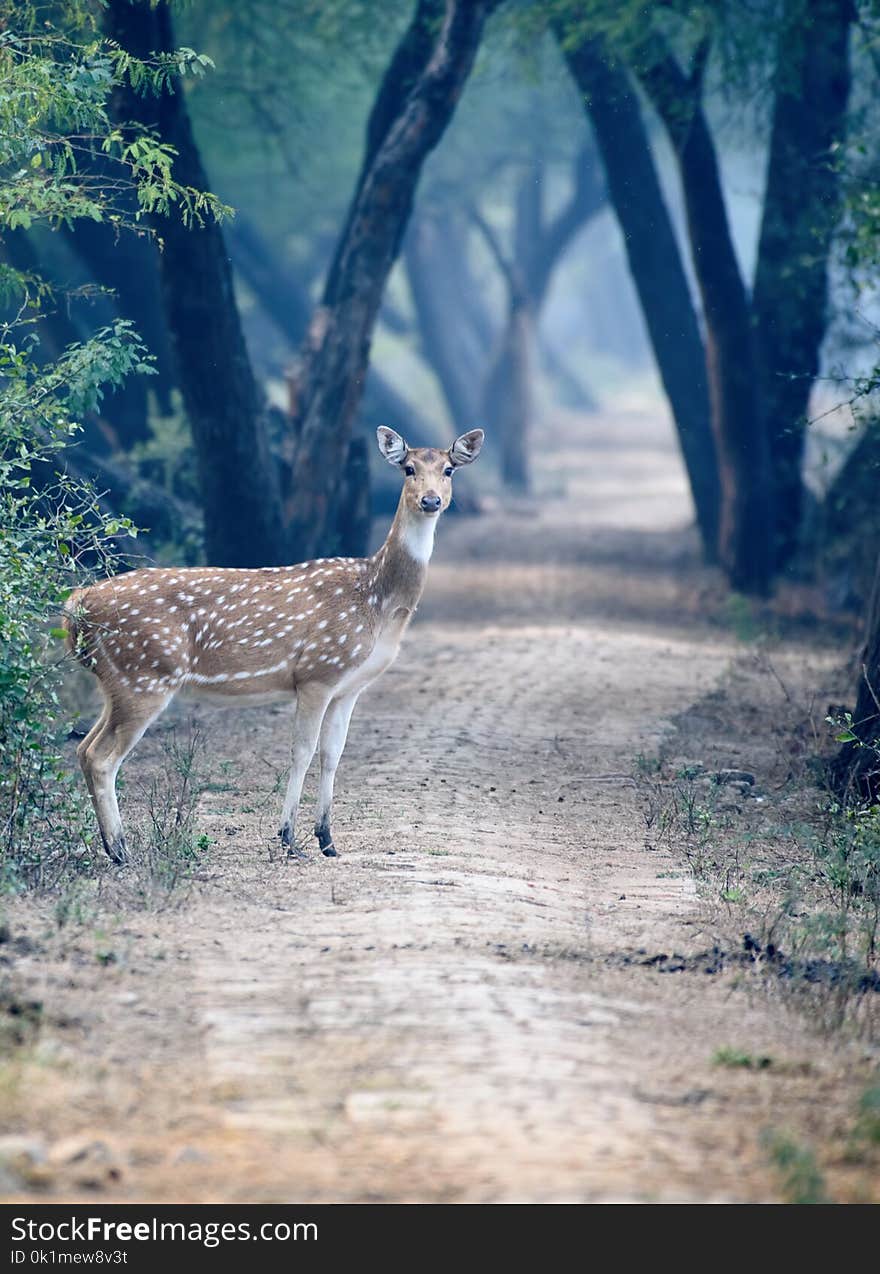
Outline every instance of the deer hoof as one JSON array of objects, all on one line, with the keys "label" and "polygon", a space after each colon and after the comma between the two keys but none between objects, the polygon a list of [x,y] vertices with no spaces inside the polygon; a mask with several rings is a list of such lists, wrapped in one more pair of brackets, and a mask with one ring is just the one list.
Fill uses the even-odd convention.
[{"label": "deer hoof", "polygon": [[338,855],[333,843],[332,836],[330,829],[329,820],[325,820],[315,825],[315,835],[318,841],[318,844],[324,856],[331,857],[337,857]]}]

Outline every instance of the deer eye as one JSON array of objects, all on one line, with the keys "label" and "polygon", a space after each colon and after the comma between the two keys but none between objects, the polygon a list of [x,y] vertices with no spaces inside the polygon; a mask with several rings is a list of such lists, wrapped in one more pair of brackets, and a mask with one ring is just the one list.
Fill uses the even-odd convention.
[{"label": "deer eye", "polygon": [[411,465],[407,465],[405,468],[405,472],[406,476],[410,477],[415,475],[415,468]]},{"label": "deer eye", "polygon": [[447,466],[444,470],[444,476],[448,477],[452,476],[454,471],[452,466]]}]

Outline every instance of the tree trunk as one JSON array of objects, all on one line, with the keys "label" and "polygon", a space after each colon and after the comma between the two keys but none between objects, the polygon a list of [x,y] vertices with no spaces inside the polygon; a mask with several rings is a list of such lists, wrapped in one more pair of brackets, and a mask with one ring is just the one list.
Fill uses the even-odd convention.
[{"label": "tree trunk", "polygon": [[466,332],[460,320],[460,307],[456,304],[454,276],[448,271],[446,227],[432,216],[422,214],[413,217],[405,240],[404,257],[408,281],[417,318],[422,352],[437,378],[455,428],[458,434],[474,427],[479,415],[480,382],[478,368],[468,356],[466,348]]},{"label": "tree trunk", "polygon": [[528,451],[533,402],[532,397],[532,370],[535,340],[534,319],[529,306],[518,296],[512,301],[496,358],[486,385],[485,419],[498,429],[501,439],[501,476],[505,486],[518,493],[527,493],[531,487]]},{"label": "tree trunk", "polygon": [[[162,305],[157,247],[149,239],[134,232],[118,231],[109,224],[80,219],[67,229],[67,239],[96,282],[113,292],[117,311],[121,317],[130,320],[154,357],[156,374],[148,379],[141,377],[132,378],[145,398],[147,389],[156,394],[160,412],[165,416],[171,413],[171,392],[175,384],[169,336]],[[145,405],[142,422],[134,419],[119,431],[123,446],[148,437]]]},{"label": "tree trunk", "polygon": [[369,457],[366,438],[353,438],[349,446],[345,474],[343,482],[338,525],[339,554],[346,556],[366,556],[371,528],[371,513],[369,471]]},{"label": "tree trunk", "polygon": [[875,803],[880,799],[880,560],[878,560],[868,615],[866,641],[863,651],[852,730],[857,739],[843,745],[830,767],[831,784],[842,800]]},{"label": "tree trunk", "polygon": [[[182,392],[197,453],[205,519],[206,560],[216,565],[247,566],[279,564],[288,560],[281,516],[276,466],[270,453],[262,403],[245,346],[233,290],[231,269],[220,227],[213,220],[188,230],[173,212],[167,218],[155,217],[152,222],[163,243],[160,259],[163,298]],[[120,120],[133,119],[156,128],[159,138],[176,149],[174,176],[188,186],[204,189],[208,186],[179,83],[158,98],[142,98],[127,90],[115,104]],[[166,0],[153,7],[148,0],[112,0],[105,16],[107,34],[127,50],[140,56],[173,50],[171,18]]]},{"label": "tree trunk", "polygon": [[[255,226],[238,214],[228,236],[233,263],[266,314],[294,350],[298,349],[306,332],[310,314],[310,304],[307,289],[290,269],[281,262]],[[387,425],[416,445],[431,446],[431,430],[419,414],[374,367],[370,366],[367,372],[362,415],[369,418],[369,431],[379,423]]]},{"label": "tree trunk", "polygon": [[544,165],[540,155],[536,155],[526,171],[517,192],[514,225],[514,258],[534,315],[539,315],[557,265],[575,237],[607,204],[607,194],[593,145],[586,145],[579,150],[574,160],[572,173],[573,187],[570,197],[552,220],[546,221],[544,201]]},{"label": "tree trunk", "polygon": [[714,143],[700,102],[700,86],[687,77],[671,55],[665,54],[642,69],[639,75],[668,133],[679,163],[693,263],[702,300],[706,329],[706,354],[712,419],[719,464],[722,497],[719,533],[719,556],[733,587],[745,593],[764,595],[769,591],[773,569],[773,527],[769,446],[759,405],[750,308],[730,232]]},{"label": "tree trunk", "polygon": [[520,182],[515,202],[512,257],[507,257],[494,230],[475,208],[470,215],[486,241],[506,282],[508,306],[500,341],[484,389],[484,418],[501,430],[501,472],[504,483],[519,493],[530,490],[529,437],[534,409],[534,370],[539,349],[538,334],[539,316],[555,267],[577,232],[605,203],[605,194],[588,150],[582,150],[574,161],[574,189],[569,200],[551,221],[545,221],[543,190],[543,162],[539,154],[534,155]]},{"label": "tree trunk", "polygon": [[801,537],[801,547],[822,587],[828,603],[832,608],[864,614],[868,608],[880,540],[880,501],[876,498],[880,479],[880,420],[869,419],[860,437],[841,466],[821,502],[807,497]]},{"label": "tree trunk", "polygon": [[312,319],[297,389],[297,423],[293,478],[295,512],[290,534],[294,554],[303,559],[334,546],[340,485],[352,424],[363,390],[372,334],[384,287],[399,250],[423,163],[445,131],[468,77],[493,0],[418,0],[415,16],[397,51],[382,84],[370,121],[365,159],[346,224],[331,267],[321,305]]},{"label": "tree trunk", "polygon": [[710,406],[704,349],[674,229],[663,197],[640,107],[626,72],[599,40],[588,40],[568,48],[563,31],[558,34],[571,73],[580,92],[599,147],[610,197],[622,232],[629,265],[664,388],[670,404],[694,502],[705,558],[716,560],[720,495],[716,449],[710,423]]},{"label": "tree trunk", "polygon": [[828,293],[828,258],[841,204],[834,150],[844,140],[850,81],[848,54],[849,25],[855,16],[850,0],[786,0],[783,27],[780,31],[776,95],[767,168],[767,179],[752,305],[756,332],[761,407],[771,451],[777,564],[788,563],[798,544],[803,502],[802,459],[810,389],[818,371],[820,349],[825,331]]},{"label": "tree trunk", "polygon": [[[596,402],[585,387],[576,381],[547,341],[540,338],[540,316],[556,268],[577,235],[607,204],[607,193],[594,147],[588,144],[579,150],[572,166],[573,189],[570,197],[551,221],[545,218],[544,165],[540,154],[534,156],[521,181],[516,195],[514,223],[514,264],[526,297],[532,329],[523,341],[523,365],[534,375],[534,364],[539,359],[575,404],[593,410]],[[507,320],[508,332],[513,331],[520,322],[510,308]],[[533,395],[530,384],[527,396],[529,413],[533,407]],[[509,292],[509,299],[512,308],[513,293]]]},{"label": "tree trunk", "polygon": [[483,416],[496,427],[500,436],[501,477],[506,486],[519,493],[529,492],[531,482],[528,453],[533,411],[533,369],[536,340],[536,322],[518,264],[507,257],[493,228],[477,209],[471,209],[471,218],[485,240],[505,281],[508,297],[507,316],[485,385]]}]

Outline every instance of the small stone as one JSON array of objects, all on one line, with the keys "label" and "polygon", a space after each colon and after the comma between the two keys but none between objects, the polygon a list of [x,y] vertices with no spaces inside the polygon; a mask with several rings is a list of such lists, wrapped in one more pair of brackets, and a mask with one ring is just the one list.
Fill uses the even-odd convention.
[{"label": "small stone", "polygon": [[754,785],[756,781],[754,774],[745,770],[735,769],[721,769],[715,775],[715,779],[718,784],[739,783],[744,783],[750,786]]},{"label": "small stone", "polygon": [[4,1181],[8,1188],[14,1188],[16,1184],[39,1185],[46,1184],[51,1176],[48,1166],[45,1146],[41,1139],[32,1136],[11,1134],[0,1138],[0,1180]]},{"label": "small stone", "polygon": [[75,1184],[86,1188],[97,1189],[104,1188],[119,1181],[122,1176],[122,1167],[119,1156],[111,1145],[102,1138],[84,1134],[65,1138],[54,1144],[49,1151],[49,1164],[70,1178]]},{"label": "small stone", "polygon": [[210,1162],[210,1157],[196,1147],[190,1146],[184,1146],[174,1156],[172,1161],[175,1165],[196,1164],[205,1164]]}]

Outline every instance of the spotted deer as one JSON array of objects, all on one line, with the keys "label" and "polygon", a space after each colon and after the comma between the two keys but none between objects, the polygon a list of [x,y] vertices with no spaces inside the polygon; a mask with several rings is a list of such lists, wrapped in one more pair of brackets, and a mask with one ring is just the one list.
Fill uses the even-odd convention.
[{"label": "spotted deer", "polygon": [[424,588],[439,515],[450,505],[454,470],[477,459],[483,443],[483,430],[475,429],[458,437],[447,451],[408,447],[402,436],[382,426],[376,431],[381,455],[404,474],[402,494],[387,538],[373,557],[321,559],[291,566],[254,569],[211,568],[147,568],[108,578],[73,593],[64,608],[68,642],[76,657],[97,676],[104,701],[103,712],[77,749],[106,849],[114,863],[127,862],[126,844],[116,796],[116,778],[123,760],[179,691],[195,692],[231,704],[295,700],[292,760],[279,829],[282,844],[294,853],[297,814],[305,775],[320,742],[320,783],[314,832],[324,856],[336,857],[330,825],[335,773],[345,745],[352,712],[361,692],[391,665]]}]

